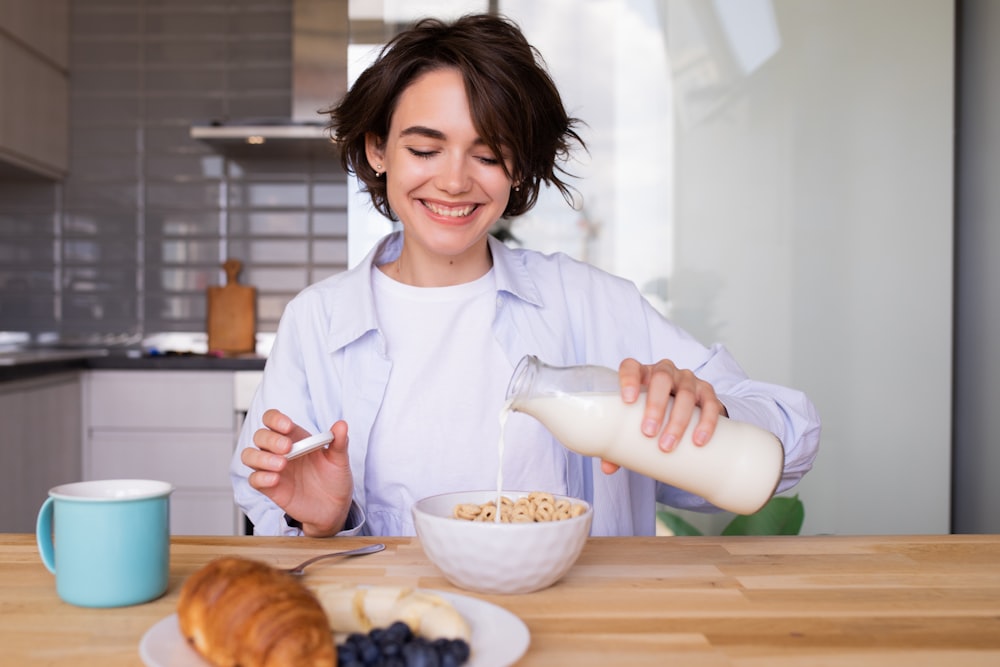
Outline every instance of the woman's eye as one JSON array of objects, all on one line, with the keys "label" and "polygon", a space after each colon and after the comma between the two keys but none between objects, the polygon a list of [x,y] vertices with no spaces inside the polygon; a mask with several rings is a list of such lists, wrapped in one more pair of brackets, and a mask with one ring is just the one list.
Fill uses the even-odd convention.
[{"label": "woman's eye", "polygon": [[500,164],[500,160],[490,156],[481,156],[477,158],[484,164],[492,166],[492,165],[496,165]]},{"label": "woman's eye", "polygon": [[434,155],[437,151],[431,150],[424,151],[412,148],[406,149],[415,157],[427,159]]}]

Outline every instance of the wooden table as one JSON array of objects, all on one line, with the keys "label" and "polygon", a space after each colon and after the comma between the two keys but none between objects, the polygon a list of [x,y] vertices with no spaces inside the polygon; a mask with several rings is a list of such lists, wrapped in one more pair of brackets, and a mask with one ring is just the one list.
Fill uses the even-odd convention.
[{"label": "wooden table", "polygon": [[[524,620],[531,632],[531,646],[519,666],[679,665],[683,666],[886,665],[965,667],[1000,664],[1000,537],[996,536],[679,538],[591,538],[576,565],[563,581],[547,590],[524,596],[475,596],[508,609]],[[141,664],[137,646],[148,628],[172,613],[183,579],[216,555],[239,554],[287,567],[310,555],[376,541],[369,538],[330,540],[243,537],[223,538],[173,537],[170,588],[163,598],[141,606],[103,610],[76,608],[57,599],[53,577],[40,563],[33,535],[0,535],[0,665],[61,665],[110,667]],[[457,592],[426,559],[416,539],[391,538],[384,553],[317,566],[308,575],[311,581],[400,584]]]}]

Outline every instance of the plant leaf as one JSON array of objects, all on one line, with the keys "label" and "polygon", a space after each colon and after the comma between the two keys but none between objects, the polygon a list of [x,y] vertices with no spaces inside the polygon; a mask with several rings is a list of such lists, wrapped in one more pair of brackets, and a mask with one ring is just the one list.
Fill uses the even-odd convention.
[{"label": "plant leaf", "polygon": [[677,515],[673,513],[661,510],[656,513],[658,519],[676,536],[699,536],[703,534],[694,526]]},{"label": "plant leaf", "polygon": [[792,497],[774,497],[762,508],[754,514],[739,516],[735,517],[725,528],[722,532],[722,536],[745,535],[798,535],[804,519],[804,506],[801,500],[796,495]]}]

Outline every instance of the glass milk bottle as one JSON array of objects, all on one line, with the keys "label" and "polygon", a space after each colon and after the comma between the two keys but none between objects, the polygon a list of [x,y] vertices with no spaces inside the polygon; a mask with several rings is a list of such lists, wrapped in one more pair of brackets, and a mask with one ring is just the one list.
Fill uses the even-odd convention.
[{"label": "glass milk bottle", "polygon": [[[551,367],[530,354],[521,360],[515,370],[507,390],[510,410],[527,414],[537,419],[566,447],[582,455],[601,458],[702,497],[721,509],[740,514],[750,514],[761,508],[773,495],[782,474],[784,453],[780,441],[772,434],[756,426],[720,416],[714,434],[705,446],[696,446],[691,438],[701,412],[696,408],[690,424],[674,450],[668,453],[659,449],[658,436],[650,437],[643,434],[640,426],[645,405],[645,392],[632,405],[622,402],[617,370],[598,366]],[[672,401],[668,404],[667,416],[672,408]]]}]

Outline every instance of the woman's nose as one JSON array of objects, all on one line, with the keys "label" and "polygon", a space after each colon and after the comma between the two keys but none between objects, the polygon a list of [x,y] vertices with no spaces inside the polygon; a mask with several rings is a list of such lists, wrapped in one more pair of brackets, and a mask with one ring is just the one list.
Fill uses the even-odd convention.
[{"label": "woman's nose", "polygon": [[438,186],[442,191],[454,194],[464,192],[469,188],[470,180],[470,176],[467,163],[463,156],[455,156],[442,161],[442,170],[439,175],[438,180]]}]

